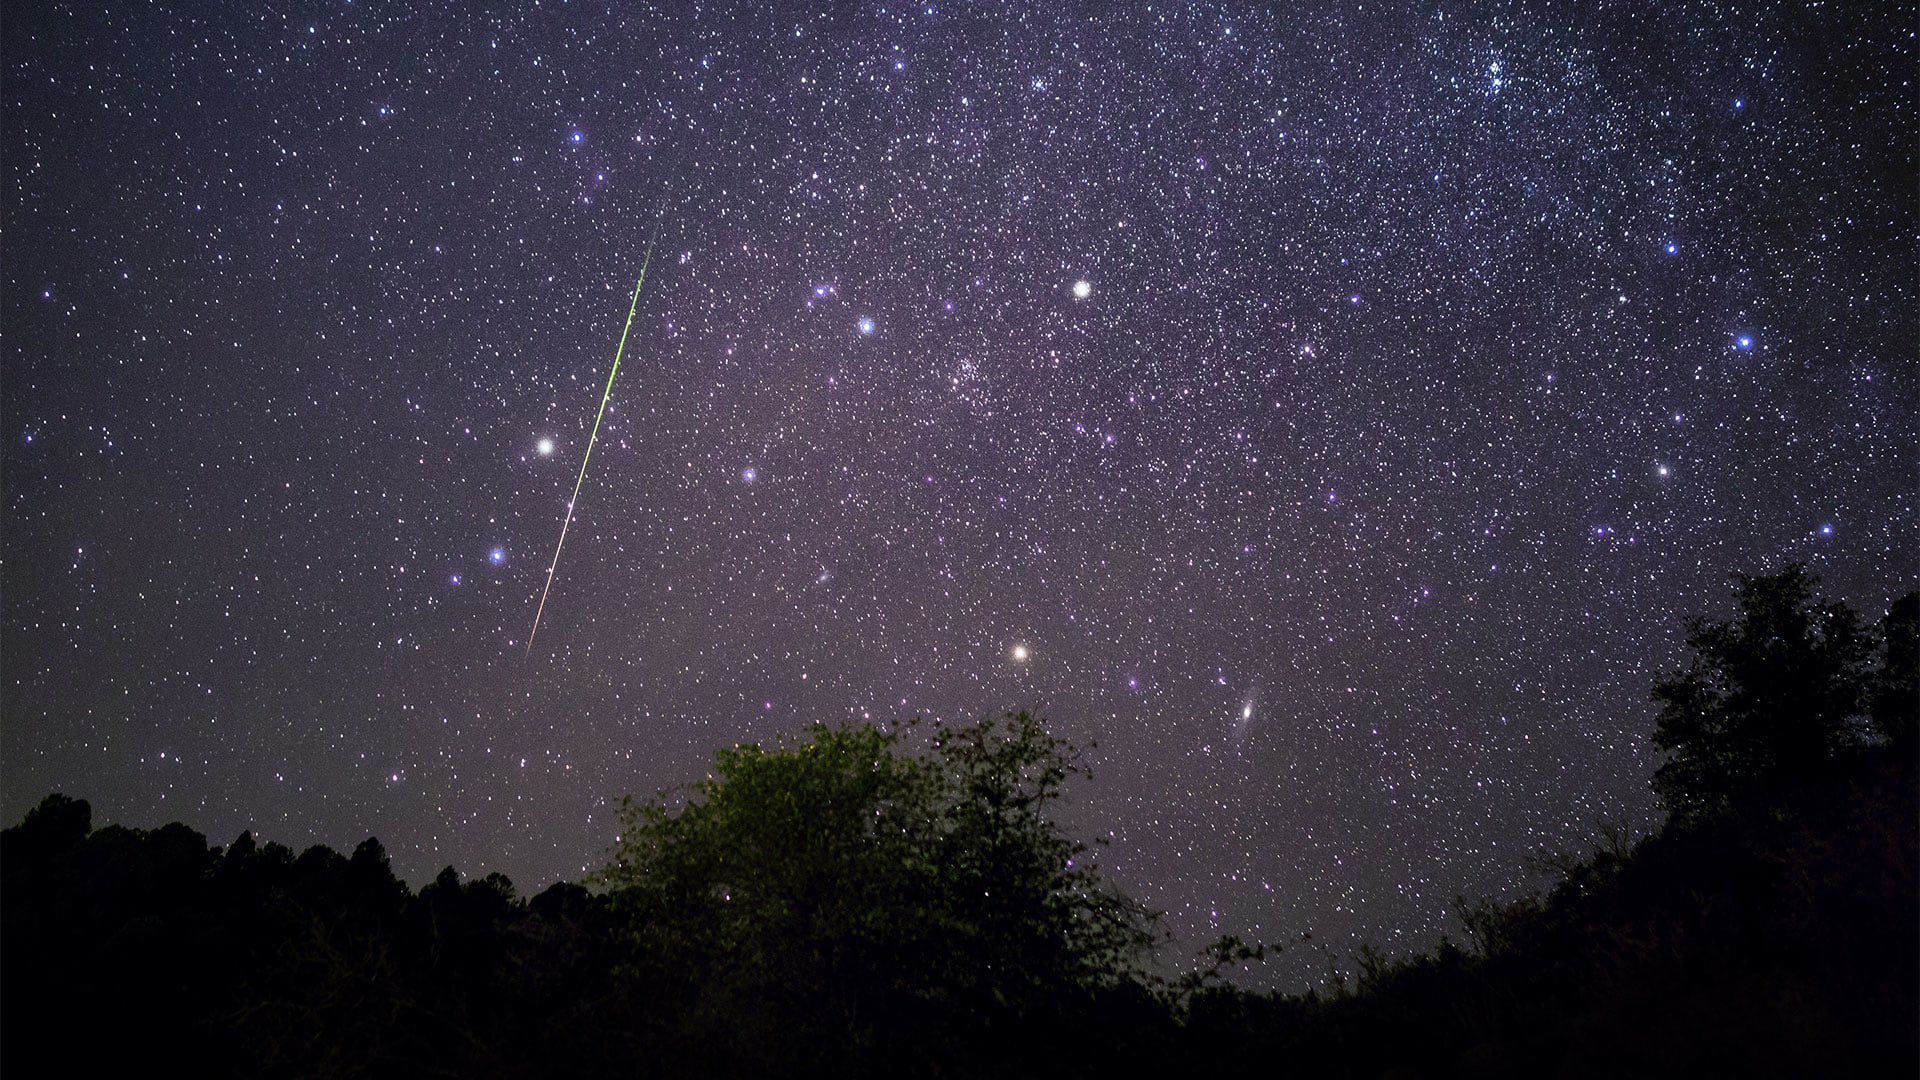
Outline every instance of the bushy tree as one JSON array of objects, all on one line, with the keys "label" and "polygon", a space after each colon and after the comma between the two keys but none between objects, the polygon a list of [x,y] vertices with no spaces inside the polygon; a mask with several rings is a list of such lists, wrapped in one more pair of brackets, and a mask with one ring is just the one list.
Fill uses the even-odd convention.
[{"label": "bushy tree", "polygon": [[[772,748],[739,746],[716,753],[713,772],[678,810],[662,800],[626,801],[615,859],[597,877],[628,915],[644,956],[675,958],[674,970],[696,972],[694,984],[678,988],[696,1029],[703,1014],[727,1018],[732,1049],[753,1067],[866,1061],[872,1069],[942,1052],[949,1040],[1040,1021],[1129,979],[1155,935],[1151,917],[1108,886],[1052,815],[1078,765],[1073,750],[1026,713],[966,726],[927,725],[922,752],[908,752],[903,729],[815,726],[802,741]],[[741,1017],[759,1017],[763,1029],[742,1028]]]},{"label": "bushy tree", "polygon": [[1883,661],[1872,692],[1871,710],[1875,728],[1903,760],[1911,761],[1920,739],[1916,737],[1920,722],[1920,592],[1910,592],[1895,601],[1880,626],[1883,649]]},{"label": "bushy tree", "polygon": [[1770,576],[1736,575],[1738,614],[1731,620],[1689,619],[1686,639],[1695,656],[1687,670],[1658,678],[1651,695],[1661,705],[1653,743],[1669,755],[1653,782],[1675,822],[1694,821],[1774,791],[1824,769],[1837,754],[1861,742],[1875,652],[1875,633],[1846,605],[1814,600],[1815,579],[1798,563]]}]

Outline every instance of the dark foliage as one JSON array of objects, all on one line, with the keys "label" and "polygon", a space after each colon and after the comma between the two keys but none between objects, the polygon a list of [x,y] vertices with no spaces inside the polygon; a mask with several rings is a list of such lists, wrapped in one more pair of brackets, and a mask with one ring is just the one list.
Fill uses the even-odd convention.
[{"label": "dark foliage", "polygon": [[[1074,1074],[1170,1029],[1172,1021],[1137,964],[1155,939],[1152,916],[1104,884],[1084,850],[1049,815],[1077,767],[1073,751],[1024,714],[955,729],[932,724],[924,754],[904,753],[897,730],[816,728],[792,747],[726,749],[685,809],[629,801],[626,834],[595,889],[559,883],[527,902],[503,876],[465,881],[450,867],[415,895],[394,878],[380,842],[368,839],[348,858],[319,845],[300,854],[244,833],[223,851],[185,827],[92,830],[89,805],[55,794],[4,836],[4,1063],[8,1072],[108,1075],[167,1061],[171,1071],[215,1076],[1002,1075],[1053,1059]],[[1100,1037],[1105,1051],[1055,1051],[1064,1026]]]},{"label": "dark foliage", "polygon": [[1877,626],[1812,598],[1813,581],[1799,569],[1739,582],[1735,620],[1689,624],[1695,663],[1659,681],[1660,743],[1671,755],[1656,781],[1674,816],[1661,832],[1638,841],[1609,829],[1592,855],[1546,861],[1559,882],[1544,897],[1460,907],[1466,942],[1402,960],[1361,950],[1358,977],[1298,997],[1236,990],[1223,973],[1257,963],[1273,947],[1222,938],[1203,969],[1168,981],[1140,966],[1156,924],[1110,886],[1052,816],[1077,767],[1074,752],[1025,714],[965,727],[813,729],[791,745],[726,749],[681,804],[630,801],[614,859],[588,886],[561,883],[527,900],[501,875],[465,881],[450,867],[415,894],[395,878],[380,843],[300,852],[244,834],[222,850],[184,826],[94,828],[88,803],[53,794],[0,840],[0,1063],[7,1075],[403,1076],[939,1076],[1296,1075],[1356,1077],[1911,1075],[1920,1063],[1920,865],[1915,749],[1915,596],[1903,597]]},{"label": "dark foliage", "polygon": [[1870,693],[1871,715],[1875,726],[1901,758],[1911,759],[1920,747],[1915,731],[1920,727],[1920,592],[1907,594],[1896,601],[1882,622],[1883,664]]},{"label": "dark foliage", "polygon": [[1223,990],[1192,999],[1183,1033],[1206,1069],[1224,1075],[1271,1075],[1270,1062],[1285,1061],[1301,1075],[1340,1077],[1770,1077],[1911,1075],[1920,1060],[1920,951],[1914,768],[1882,748],[1791,793],[1772,815],[1723,818],[1699,828],[1669,828],[1620,856],[1603,851],[1579,863],[1548,896],[1513,904],[1462,907],[1470,944],[1394,963],[1363,951],[1357,983],[1323,995],[1271,998]]},{"label": "dark foliage", "polygon": [[1836,758],[1862,743],[1876,636],[1849,607],[1814,602],[1815,580],[1797,563],[1775,576],[1737,577],[1738,615],[1732,621],[1688,620],[1686,638],[1696,657],[1688,670],[1656,680],[1652,696],[1661,705],[1654,741],[1670,758],[1655,774],[1654,785],[1676,821],[1693,822],[1740,805],[1770,798],[1777,787],[1790,787],[1829,767]]},{"label": "dark foliage", "polygon": [[802,742],[773,749],[739,746],[716,754],[713,774],[677,813],[663,801],[627,802],[616,860],[600,873],[639,956],[672,962],[645,972],[671,1000],[686,1055],[725,1053],[726,1066],[763,1076],[787,1069],[885,1075],[973,1066],[990,1073],[1012,1045],[1037,1054],[1063,1025],[1080,1025],[1097,1003],[1142,979],[1135,965],[1155,940],[1149,915],[1102,883],[1085,848],[1063,835],[1049,815],[1076,766],[1073,751],[1025,713],[963,727],[930,726],[925,754],[904,753],[899,730],[814,727]]},{"label": "dark foliage", "polygon": [[1716,1076],[1911,1075],[1920,1064],[1920,800],[1916,800],[1914,593],[1897,600],[1877,633],[1845,606],[1814,603],[1812,579],[1797,565],[1771,577],[1740,577],[1734,621],[1688,623],[1693,665],[1655,684],[1662,710],[1657,741],[1671,755],[1655,783],[1673,813],[1664,830],[1635,844],[1611,828],[1588,858],[1548,860],[1562,880],[1548,895],[1502,905],[1460,905],[1470,944],[1392,963],[1363,949],[1357,985],[1302,997],[1265,997],[1214,989],[1188,999],[1183,1034],[1209,1067],[1225,1074],[1266,1075],[1275,1060],[1323,1076]]}]

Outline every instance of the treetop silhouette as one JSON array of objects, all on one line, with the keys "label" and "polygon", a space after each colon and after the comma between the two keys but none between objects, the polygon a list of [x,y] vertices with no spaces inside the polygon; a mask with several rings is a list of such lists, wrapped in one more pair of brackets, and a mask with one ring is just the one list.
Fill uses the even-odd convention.
[{"label": "treetop silhouette", "polygon": [[[1816,578],[1797,562],[1772,575],[1735,575],[1736,617],[1720,621],[1694,616],[1687,621],[1686,641],[1695,656],[1687,669],[1657,678],[1651,694],[1660,707],[1653,741],[1669,758],[1654,774],[1653,784],[1676,823],[1697,822],[1733,808],[1756,804],[1829,768],[1837,758],[1872,741],[1911,740],[1914,593],[1897,602],[1879,634],[1847,605],[1815,600]],[[1888,645],[1883,663],[1875,664],[1883,638]]]}]

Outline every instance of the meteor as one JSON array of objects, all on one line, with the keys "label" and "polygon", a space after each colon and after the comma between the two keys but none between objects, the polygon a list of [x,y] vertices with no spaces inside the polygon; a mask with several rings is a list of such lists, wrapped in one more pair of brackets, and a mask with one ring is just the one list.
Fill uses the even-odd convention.
[{"label": "meteor", "polygon": [[654,245],[658,237],[658,224],[648,244],[611,369],[582,461],[573,493],[567,503],[563,524],[530,632],[526,651],[529,656],[553,582],[588,464],[619,368],[637,305],[638,297],[646,275]]}]

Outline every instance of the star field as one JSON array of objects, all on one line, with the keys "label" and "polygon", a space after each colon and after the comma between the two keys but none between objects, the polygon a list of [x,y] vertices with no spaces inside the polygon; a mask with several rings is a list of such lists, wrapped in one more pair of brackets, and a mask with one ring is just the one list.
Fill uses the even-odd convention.
[{"label": "star field", "polygon": [[[1918,580],[1913,12],[1848,5],[1288,5],[803,5],[314,3],[290,9],[45,4],[9,13],[4,43],[3,810],[12,823],[51,789],[91,799],[101,819],[350,847],[376,833],[415,885],[445,866],[507,873],[527,892],[603,861],[618,798],[699,777],[712,748],[828,722],[1037,709],[1090,754],[1073,813],[1119,885],[1163,911],[1187,950],[1225,931],[1274,941],[1311,932],[1275,977],[1304,982],[1363,942],[1402,952],[1454,932],[1451,901],[1533,889],[1528,855],[1580,845],[1604,818],[1654,825],[1651,678],[1682,663],[1681,616],[1726,613],[1728,575],[1802,560],[1869,616]],[[634,283],[657,222],[658,242],[532,655],[526,641]]]}]

